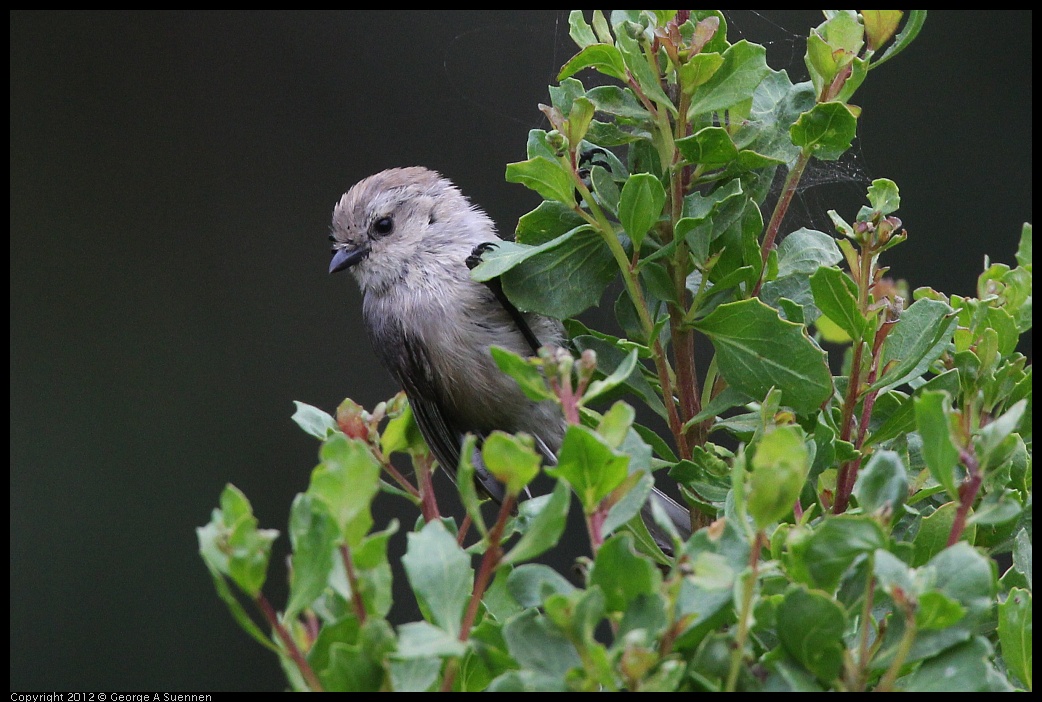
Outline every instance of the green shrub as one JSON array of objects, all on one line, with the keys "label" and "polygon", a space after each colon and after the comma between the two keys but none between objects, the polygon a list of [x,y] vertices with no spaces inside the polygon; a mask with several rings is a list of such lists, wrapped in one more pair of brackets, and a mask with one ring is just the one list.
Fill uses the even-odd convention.
[{"label": "green shrub", "polygon": [[[920,288],[909,295],[886,276],[885,260],[904,239],[896,184],[876,179],[858,213],[829,212],[835,232],[785,228],[785,214],[810,159],[837,160],[854,140],[860,110],[848,102],[869,72],[915,39],[925,11],[829,11],[807,40],[808,83],[767,67],[763,46],[729,39],[719,11],[619,11],[586,19],[576,10],[568,23],[580,51],[565,64],[543,110],[553,128],[529,133],[527,159],[507,166],[506,178],[538,191],[545,201],[519,221],[515,242],[495,248],[472,273],[477,280],[498,279],[518,307],[565,319],[572,346],[525,359],[497,350],[497,363],[532,393],[558,399],[570,424],[557,466],[544,469],[557,487],[511,511],[512,499],[489,521],[468,478],[469,458],[459,467],[464,521],[442,516],[430,490],[431,460],[401,396],[368,411],[347,400],[335,417],[301,404],[295,420],[324,443],[308,489],[293,504],[289,527],[292,549],[289,601],[278,614],[262,594],[274,531],[259,530],[247,499],[231,485],[199,537],[201,554],[232,614],[252,636],[279,655],[293,690],[1031,690],[1031,367],[1015,348],[1031,325],[1031,227],[1025,224],[1015,266],[987,262],[973,299]],[[413,503],[419,516],[401,561],[424,620],[392,626],[389,540],[399,524],[375,524],[370,503],[381,489]],[[659,470],[675,480],[692,511],[693,536],[660,551],[637,514]],[[485,462],[516,496],[542,469],[526,438],[494,433],[482,447]],[[590,553],[580,560],[580,585],[533,560],[559,544],[573,497],[586,519]],[[575,319],[621,277],[623,292],[614,305],[620,331],[591,330]],[[637,424],[632,403],[642,403],[668,427],[668,438]],[[588,68],[615,80],[588,89],[575,76]],[[715,355],[696,364],[695,335],[707,336]],[[411,459],[415,483],[391,465],[394,453]],[[779,195],[768,198],[779,166],[786,175]],[[242,601],[254,603],[267,625],[255,624]],[[995,557],[1004,555],[1010,566],[999,578]],[[821,341],[841,357],[830,365]],[[658,527],[677,534],[664,515]]]}]

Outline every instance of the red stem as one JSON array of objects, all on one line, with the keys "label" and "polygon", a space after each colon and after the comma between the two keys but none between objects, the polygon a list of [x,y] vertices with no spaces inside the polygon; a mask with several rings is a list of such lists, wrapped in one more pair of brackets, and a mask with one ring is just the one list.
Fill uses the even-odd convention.
[{"label": "red stem", "polygon": [[974,454],[970,450],[962,448],[960,452],[960,457],[969,474],[959,488],[960,503],[947,542],[947,546],[951,546],[958,542],[965,528],[969,511],[979,490],[982,480],[978,462]]},{"label": "red stem", "polygon": [[[860,370],[862,362],[864,343],[859,340],[854,340],[857,345],[852,360],[848,387],[842,410],[840,429],[840,439],[849,443],[853,429],[853,415],[858,397],[858,389],[860,385]],[[849,476],[853,469],[853,462],[847,462],[840,469],[837,479],[836,499],[833,508],[833,514],[840,514],[846,511],[849,499],[849,493],[845,488],[849,480]]]},{"label": "red stem", "polygon": [[[431,473],[432,461],[429,455],[419,460],[417,473],[420,485],[421,510],[426,524],[441,517],[436,500],[433,485]],[[414,461],[418,460],[414,457]]]},{"label": "red stem", "polygon": [[274,630],[286,648],[288,654],[297,666],[312,691],[320,692],[324,691],[320,681],[288,631],[279,620],[275,611],[262,593],[258,593],[255,601],[269,624]]},{"label": "red stem", "polygon": [[781,194],[769,221],[761,247],[762,267],[760,277],[753,291],[753,296],[757,296],[763,283],[767,260],[779,232],[781,224],[789,207],[803,173],[810,159],[810,155],[801,151],[794,165],[787,175]]},{"label": "red stem", "polygon": [[[465,642],[469,637],[470,632],[476,619],[480,603],[502,556],[501,541],[506,524],[516,503],[516,497],[508,493],[501,506],[497,520],[489,533],[489,545],[485,552],[475,581],[470,600],[461,625],[459,640]],[[458,662],[454,660],[448,664],[441,688],[442,693],[451,691],[458,668]]]},{"label": "red stem", "polygon": [[354,568],[350,552],[350,547],[346,544],[340,545],[340,551],[351,591],[351,600],[355,613],[360,625],[366,621],[366,610],[359,590],[357,577]]}]

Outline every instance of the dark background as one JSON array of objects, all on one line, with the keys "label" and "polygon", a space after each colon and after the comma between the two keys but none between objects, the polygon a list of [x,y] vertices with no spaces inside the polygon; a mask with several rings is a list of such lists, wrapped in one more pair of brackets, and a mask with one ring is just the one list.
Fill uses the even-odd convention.
[{"label": "dark background", "polygon": [[[360,325],[359,294],[348,277],[326,275],[331,207],[350,184],[385,167],[420,164],[443,171],[510,234],[518,217],[539,202],[535,195],[502,179],[505,163],[523,159],[527,129],[545,126],[536,104],[548,101],[546,86],[574,49],[567,36],[567,12],[435,13],[11,13],[11,686],[13,690],[281,689],[285,683],[276,659],[241,632],[216,596],[197,551],[194,528],[206,522],[224,483],[233,482],[251,498],[262,526],[284,530],[292,497],[305,488],[318,444],[289,421],[295,399],[331,410],[347,395],[370,407],[397,390],[376,362]],[[948,292],[971,294],[984,257],[1012,263],[1022,222],[1031,220],[1031,12],[931,12],[922,35],[906,52],[870,75],[858,93],[860,142],[849,167],[824,172],[841,194],[830,200],[825,186],[800,193],[818,228],[829,230],[824,210],[833,206],[851,220],[863,198],[865,179],[886,176],[899,183],[909,242],[887,256],[895,276]],[[801,38],[821,17],[810,11],[729,12],[730,38],[768,43],[771,65],[804,80]],[[276,607],[285,602],[282,537],[267,590]],[[393,615],[414,620],[416,610],[400,602]]]}]

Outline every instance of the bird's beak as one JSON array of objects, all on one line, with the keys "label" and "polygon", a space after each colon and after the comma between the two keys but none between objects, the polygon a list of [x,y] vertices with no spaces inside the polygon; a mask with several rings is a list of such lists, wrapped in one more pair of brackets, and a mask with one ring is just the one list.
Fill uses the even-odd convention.
[{"label": "bird's beak", "polygon": [[362,245],[356,248],[350,248],[336,249],[330,262],[329,273],[335,273],[349,268],[363,260],[369,255],[369,249],[368,245]]}]

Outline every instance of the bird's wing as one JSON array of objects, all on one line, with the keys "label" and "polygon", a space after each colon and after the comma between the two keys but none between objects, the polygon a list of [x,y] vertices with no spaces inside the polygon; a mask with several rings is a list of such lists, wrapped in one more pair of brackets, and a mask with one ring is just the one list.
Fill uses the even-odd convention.
[{"label": "bird's wing", "polygon": [[[456,424],[446,410],[438,389],[431,377],[432,364],[422,343],[403,335],[392,360],[395,373],[408,398],[418,427],[433,455],[447,475],[455,482],[460,453],[466,432]],[[475,461],[475,477],[481,489],[497,503],[501,503],[505,496],[504,487],[491,475],[480,461]],[[479,436],[479,441],[485,437]]]},{"label": "bird's wing", "polygon": [[[503,290],[499,277],[482,282],[493,294],[498,302],[509,315],[532,350],[533,355],[537,355],[542,344],[529,325],[522,314],[517,308],[507,297]],[[485,242],[477,246],[466,260],[466,264],[472,271],[481,261],[481,257],[483,253],[495,247],[495,242]]]}]

